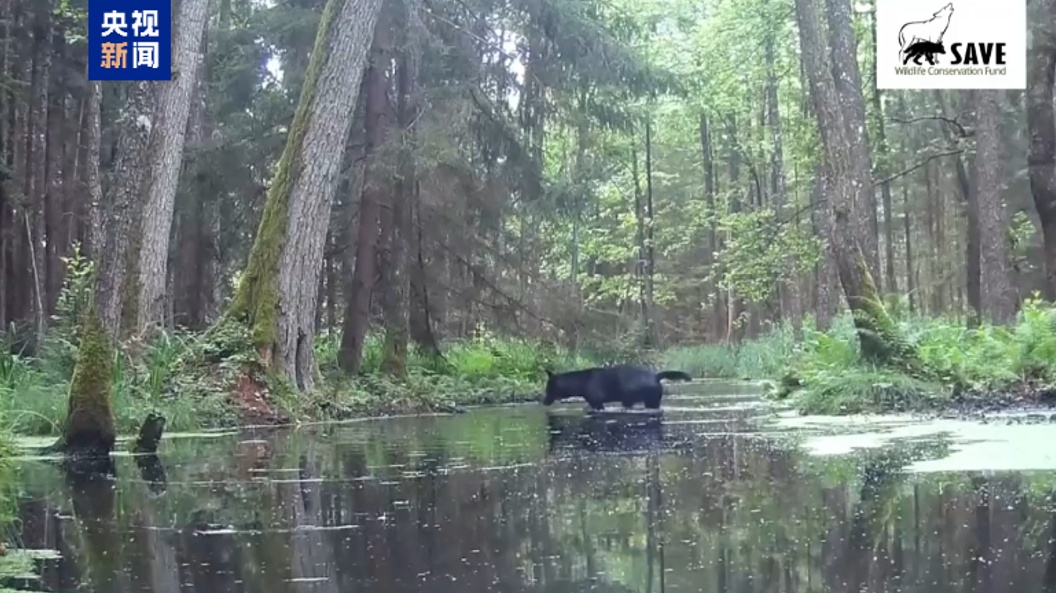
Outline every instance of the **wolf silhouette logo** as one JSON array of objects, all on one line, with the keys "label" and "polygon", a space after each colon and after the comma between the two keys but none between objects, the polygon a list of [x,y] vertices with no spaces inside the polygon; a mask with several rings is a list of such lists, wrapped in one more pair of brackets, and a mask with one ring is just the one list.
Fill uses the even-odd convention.
[{"label": "wolf silhouette logo", "polygon": [[929,20],[908,22],[902,26],[899,32],[900,62],[905,66],[911,59],[916,65],[921,65],[920,59],[925,57],[930,65],[936,65],[935,54],[946,54],[945,48],[942,43],[943,37],[948,28],[954,9],[952,2],[942,7]]}]

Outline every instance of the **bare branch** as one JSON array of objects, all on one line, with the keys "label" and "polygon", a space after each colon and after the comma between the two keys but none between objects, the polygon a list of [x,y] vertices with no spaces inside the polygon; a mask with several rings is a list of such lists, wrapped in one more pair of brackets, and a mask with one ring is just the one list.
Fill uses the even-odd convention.
[{"label": "bare branch", "polygon": [[929,156],[925,159],[909,168],[887,178],[875,182],[874,185],[878,185],[889,182],[906,175],[926,165],[933,160],[940,158],[962,154],[964,150],[956,150],[934,154]]},{"label": "bare branch", "polygon": [[950,118],[943,116],[935,115],[937,116],[931,116],[917,117],[906,120],[895,118],[889,118],[890,122],[902,124],[911,124],[923,121],[939,121],[951,127],[956,128],[957,133],[961,138],[969,137],[972,135],[962,124],[958,122],[956,118]]}]

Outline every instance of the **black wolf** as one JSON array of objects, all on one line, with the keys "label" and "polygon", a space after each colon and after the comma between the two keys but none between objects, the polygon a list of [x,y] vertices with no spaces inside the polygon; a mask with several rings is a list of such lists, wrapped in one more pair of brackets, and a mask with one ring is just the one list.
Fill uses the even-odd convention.
[{"label": "black wolf", "polygon": [[917,65],[922,65],[920,61],[923,56],[931,66],[936,64],[935,54],[945,55],[946,53],[944,46],[941,42],[918,41],[907,47],[904,53],[903,64],[904,66],[911,60]]},{"label": "black wolf", "polygon": [[593,410],[603,410],[606,403],[619,402],[626,408],[631,408],[637,403],[642,403],[648,409],[659,409],[662,395],[661,379],[689,381],[693,379],[686,373],[679,371],[665,371],[657,372],[644,368],[628,365],[617,365],[609,367],[598,367],[556,374],[547,371],[548,378],[543,403],[549,407],[553,402],[581,396]]}]

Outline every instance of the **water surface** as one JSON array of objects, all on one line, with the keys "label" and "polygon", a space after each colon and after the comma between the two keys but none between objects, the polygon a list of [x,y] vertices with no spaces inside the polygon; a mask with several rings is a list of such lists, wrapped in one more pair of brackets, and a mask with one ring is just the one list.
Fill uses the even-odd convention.
[{"label": "water surface", "polygon": [[[29,584],[50,591],[189,593],[516,592],[720,592],[727,593],[1056,591],[1056,471],[965,471],[950,462],[990,437],[972,438],[972,424],[932,426],[909,419],[812,421],[779,415],[744,386],[709,385],[666,397],[663,418],[641,414],[591,418],[577,404],[548,410],[536,405],[483,409],[455,416],[393,419],[164,441],[159,464],[118,457],[118,480],[68,484],[58,471],[39,461],[23,462],[22,540],[30,548],[58,550],[61,559],[42,561],[43,580]],[[985,449],[994,456],[1017,456],[1009,446]],[[1037,449],[1054,442],[1035,434]]]}]

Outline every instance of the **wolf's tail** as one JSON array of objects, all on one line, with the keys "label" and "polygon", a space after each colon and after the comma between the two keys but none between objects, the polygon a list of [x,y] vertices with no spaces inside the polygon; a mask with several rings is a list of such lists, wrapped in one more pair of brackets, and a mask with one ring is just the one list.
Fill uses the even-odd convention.
[{"label": "wolf's tail", "polygon": [[665,379],[672,380],[692,381],[692,377],[686,373],[681,371],[663,371],[656,373],[656,379],[661,380]]}]

